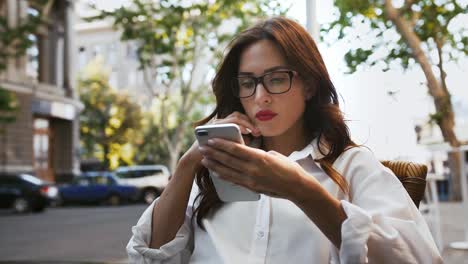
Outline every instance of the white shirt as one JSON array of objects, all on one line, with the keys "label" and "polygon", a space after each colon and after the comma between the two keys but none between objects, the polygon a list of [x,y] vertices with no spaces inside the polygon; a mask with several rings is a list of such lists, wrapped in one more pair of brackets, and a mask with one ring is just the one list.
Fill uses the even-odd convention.
[{"label": "white shirt", "polygon": [[294,152],[287,158],[298,163],[328,191],[340,201],[348,217],[341,226],[342,243],[339,250],[328,240],[308,217],[292,201],[261,195],[260,201],[226,203],[211,217],[203,220],[206,231],[201,230],[195,220],[191,226],[192,204],[198,192],[196,183],[192,189],[186,212],[186,219],[174,239],[158,249],[152,249],[148,247],[151,237],[151,227],[153,206],[158,200],[148,207],[132,230],[133,234],[127,246],[127,250],[131,263],[231,263],[235,264],[244,263],[252,264],[263,263],[442,263],[442,260],[425,221],[400,182],[391,171],[383,166],[370,151],[362,147],[357,147],[346,150],[332,165],[346,180],[350,188],[349,196],[343,194],[335,183],[331,180],[314,160],[324,156],[317,149],[317,139],[313,141],[301,151]]}]

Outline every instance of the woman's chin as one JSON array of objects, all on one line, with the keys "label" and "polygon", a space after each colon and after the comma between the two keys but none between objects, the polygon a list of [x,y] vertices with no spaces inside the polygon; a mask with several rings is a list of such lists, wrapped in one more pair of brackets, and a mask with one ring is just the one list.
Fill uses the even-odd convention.
[{"label": "woman's chin", "polygon": [[259,127],[261,136],[266,137],[274,137],[279,135],[281,134],[275,131],[270,130],[272,129],[262,128],[264,129],[260,128]]}]

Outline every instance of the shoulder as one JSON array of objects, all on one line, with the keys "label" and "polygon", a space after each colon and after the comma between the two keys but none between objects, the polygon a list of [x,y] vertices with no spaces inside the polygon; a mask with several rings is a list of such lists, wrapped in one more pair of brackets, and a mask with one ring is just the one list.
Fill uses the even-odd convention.
[{"label": "shoulder", "polygon": [[336,159],[334,163],[334,167],[338,168],[347,169],[352,169],[348,167],[362,167],[362,169],[369,169],[382,168],[383,166],[369,148],[362,146],[357,146],[353,147],[349,147]]},{"label": "shoulder", "polygon": [[334,168],[350,183],[362,182],[380,180],[390,183],[397,183],[399,182],[391,170],[385,167],[369,148],[362,146],[358,146],[356,147],[350,147],[341,154],[333,164]]}]

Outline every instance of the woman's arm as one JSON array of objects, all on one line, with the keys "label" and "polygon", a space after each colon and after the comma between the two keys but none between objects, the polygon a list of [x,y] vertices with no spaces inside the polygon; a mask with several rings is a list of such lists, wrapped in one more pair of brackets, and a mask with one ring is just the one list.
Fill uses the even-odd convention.
[{"label": "woman's arm", "polygon": [[[158,201],[153,210],[152,217],[152,233],[151,237],[150,248],[159,248],[163,245],[174,239],[177,233],[184,221],[190,193],[192,187],[198,164],[200,164],[201,156],[193,154],[187,154],[180,159],[171,179]],[[191,148],[198,148],[198,144],[194,144]]]},{"label": "woman's arm", "polygon": [[297,163],[290,160],[286,157],[274,151],[265,152],[265,151],[220,139],[208,140],[208,146],[204,146],[200,149],[203,156],[202,164],[208,168],[216,172],[224,179],[243,186],[257,192],[290,200],[303,210],[306,214],[338,248],[341,242],[341,225],[346,218],[346,215],[341,205],[340,201],[327,192],[314,177],[310,175]]},{"label": "woman's arm", "polygon": [[339,250],[339,260],[343,263],[361,263],[365,262],[378,263],[391,259],[392,263],[440,263],[441,259],[427,225],[398,179],[389,171],[368,151],[362,148],[354,148],[342,154],[333,165],[349,184],[351,201],[339,200],[335,198],[311,175],[297,163],[274,151],[267,152],[217,138],[200,150],[203,155],[202,164],[219,174],[221,178],[246,187],[254,191],[272,196],[291,200],[312,220]]},{"label": "woman's arm", "polygon": [[[203,157],[200,152],[198,142],[195,142],[179,161],[172,178],[153,210],[152,219],[152,233],[150,245],[151,248],[160,248],[161,246],[174,239],[178,231],[184,222],[191,190],[196,172],[201,165],[201,161]],[[234,112],[225,118],[216,120],[213,124],[220,124],[233,123],[239,126],[243,134],[247,134],[251,133],[255,136],[259,136],[259,132],[246,115],[238,112]]]},{"label": "woman's arm", "polygon": [[[339,250],[341,242],[341,226],[347,217],[345,212],[341,205],[340,201],[334,197],[313,178],[309,175],[302,175],[302,177],[294,177],[300,181],[293,185],[297,187],[288,199],[297,205],[314,223]],[[304,170],[302,173],[306,173]]]}]

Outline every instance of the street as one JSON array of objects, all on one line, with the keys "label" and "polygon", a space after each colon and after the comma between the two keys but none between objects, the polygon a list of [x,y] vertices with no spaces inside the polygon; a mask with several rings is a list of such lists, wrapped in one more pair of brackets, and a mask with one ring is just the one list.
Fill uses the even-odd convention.
[{"label": "street", "polygon": [[[23,263],[128,263],[125,247],[131,234],[131,228],[145,209],[147,205],[139,204],[116,207],[78,207],[48,208],[44,213],[21,215],[13,214],[5,210],[0,211],[0,262],[20,261]],[[448,243],[464,239],[463,223],[464,223],[463,215],[459,213],[463,209],[460,203],[441,203],[442,234],[445,248],[442,252],[445,264],[453,264],[468,263],[468,251],[448,249]]]},{"label": "street", "polygon": [[136,222],[147,205],[139,204],[116,207],[76,207],[48,208],[44,213],[21,215],[16,215],[4,210],[0,212],[0,261],[50,262],[62,263],[67,262],[82,262],[127,263],[127,258],[125,247],[131,235],[131,228]]}]

